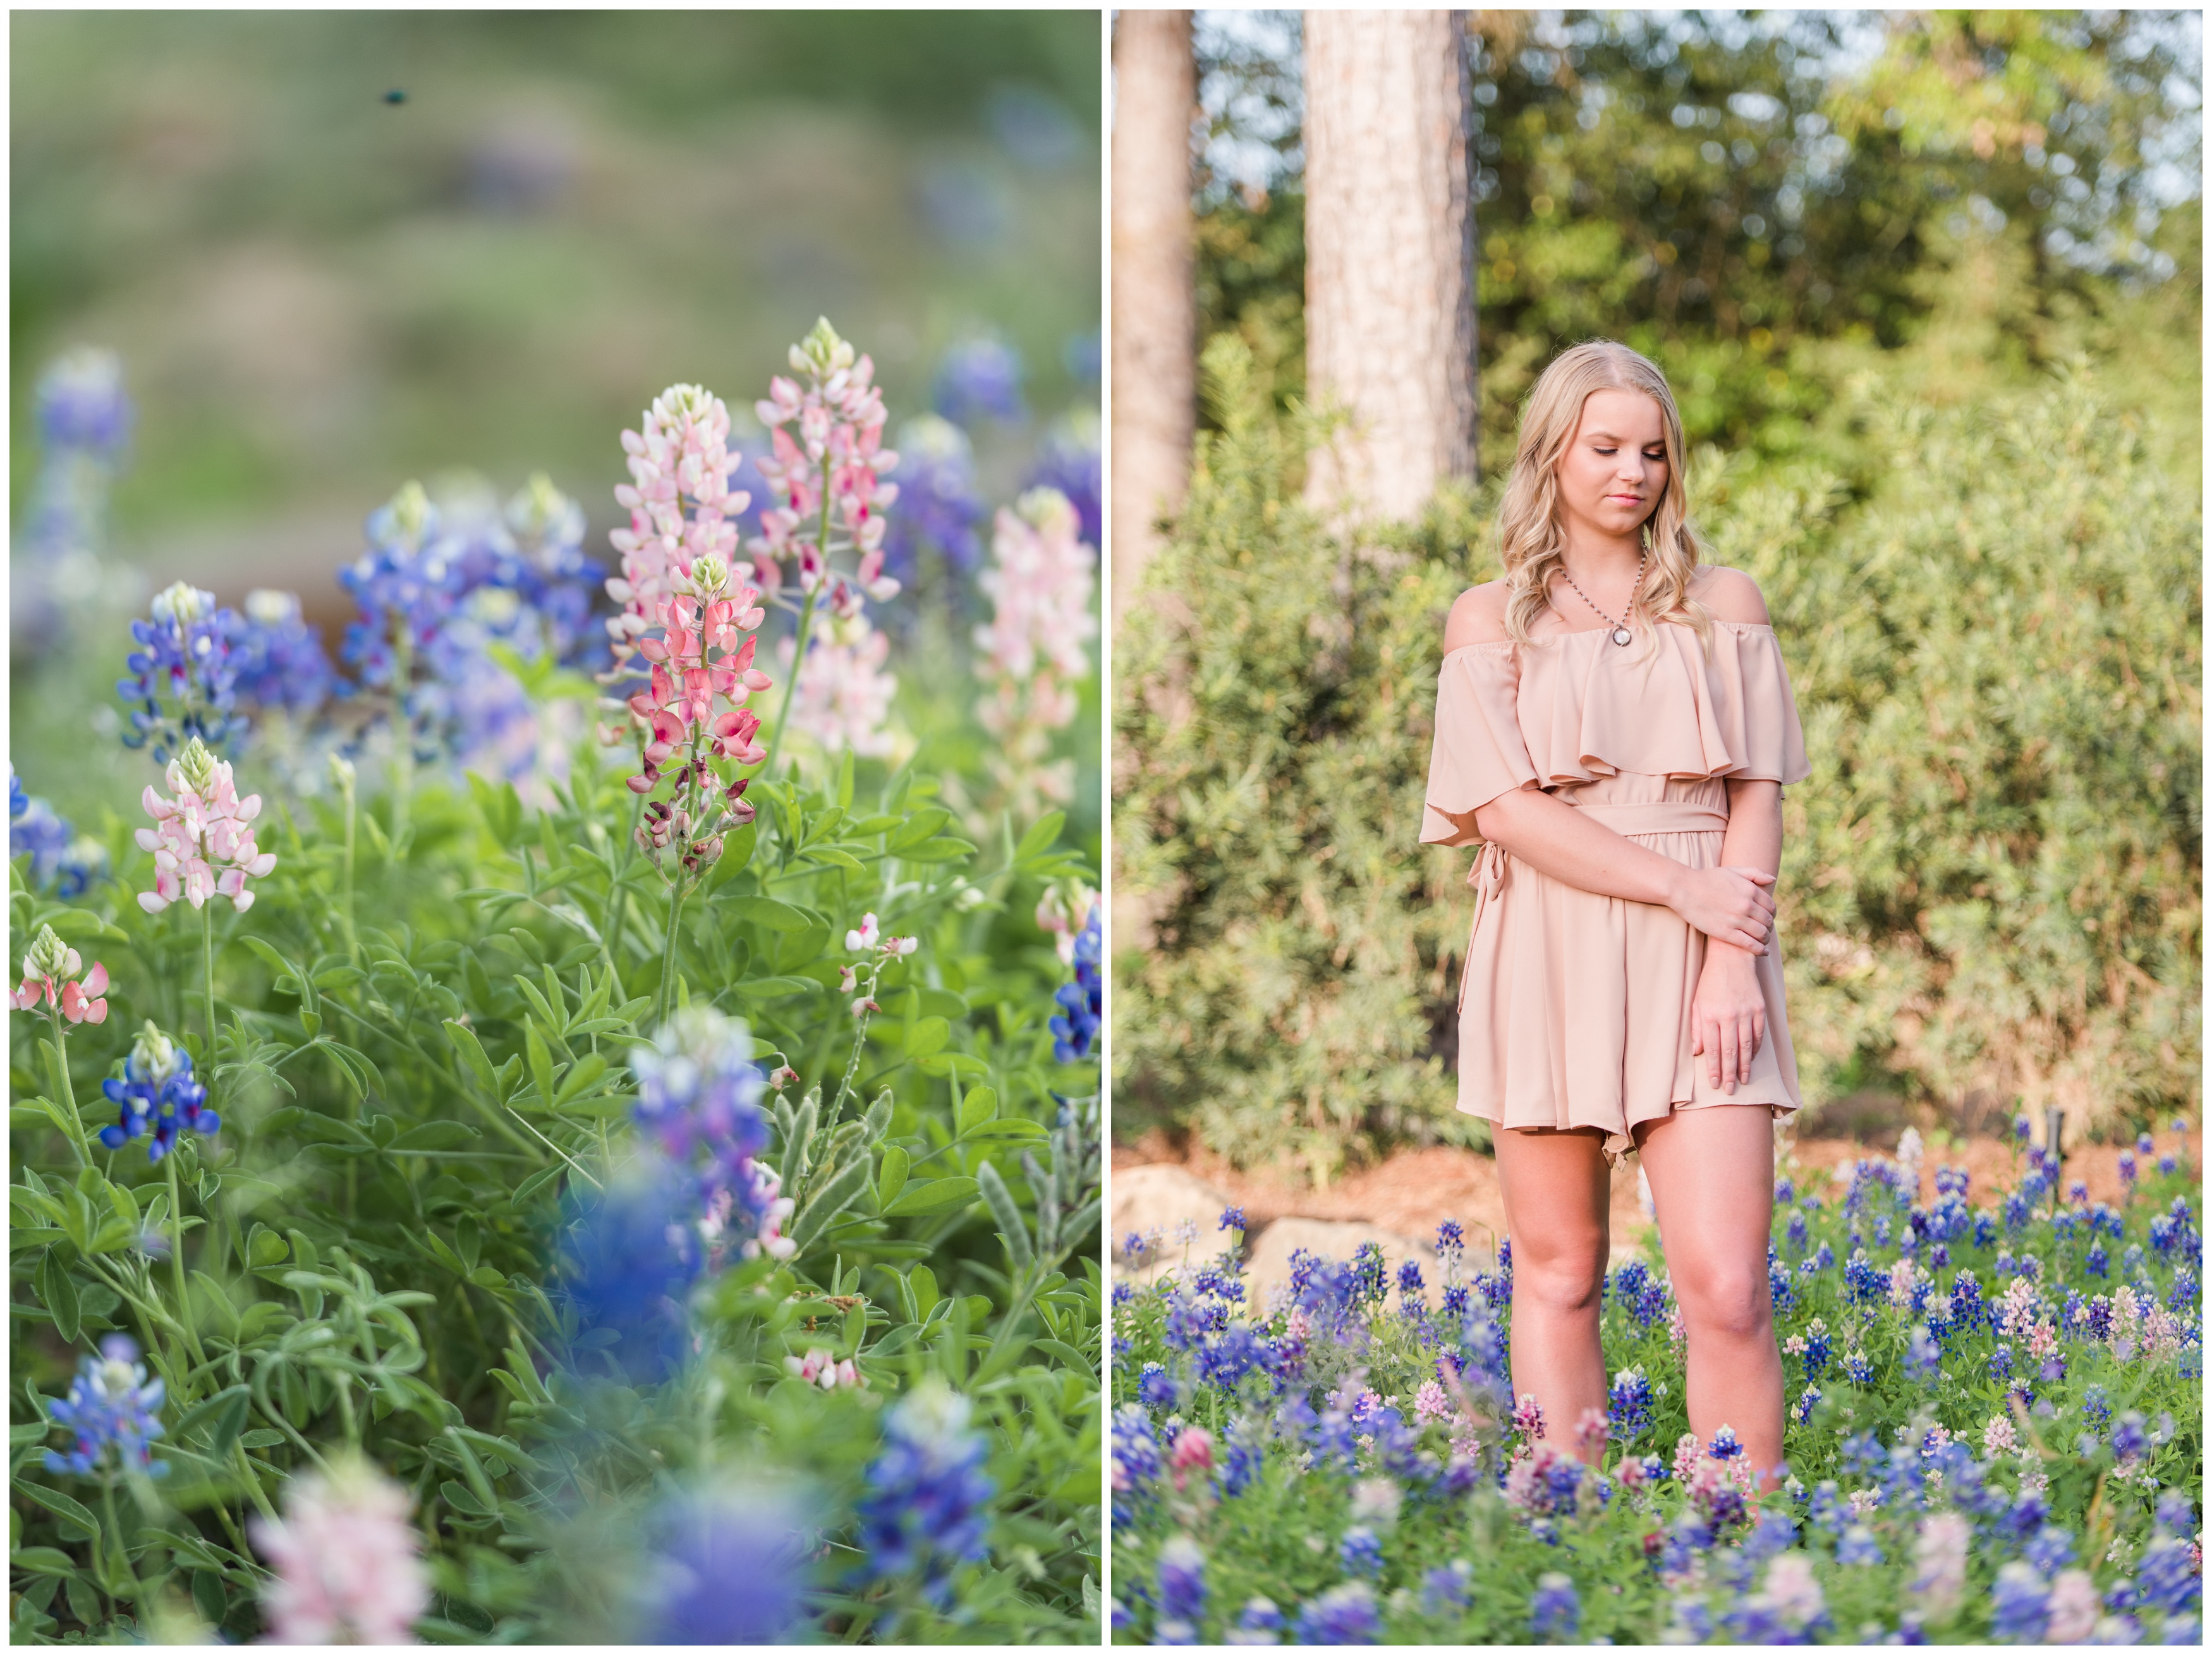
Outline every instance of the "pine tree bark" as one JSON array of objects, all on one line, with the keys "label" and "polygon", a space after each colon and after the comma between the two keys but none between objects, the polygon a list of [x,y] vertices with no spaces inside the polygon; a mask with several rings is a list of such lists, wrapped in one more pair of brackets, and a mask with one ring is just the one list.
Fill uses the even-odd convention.
[{"label": "pine tree bark", "polygon": [[1468,152],[1471,107],[1463,11],[1316,10],[1304,13],[1308,398],[1316,409],[1340,408],[1351,423],[1310,465],[1307,499],[1332,514],[1365,510],[1387,520],[1415,516],[1443,481],[1475,474],[1477,411],[1474,228]]},{"label": "pine tree bark", "polygon": [[1196,411],[1196,338],[1191,133],[1197,100],[1190,11],[1124,9],[1115,21],[1110,297],[1112,325],[1110,533],[1111,616],[1118,621],[1158,541],[1157,523],[1181,509],[1188,486]]}]

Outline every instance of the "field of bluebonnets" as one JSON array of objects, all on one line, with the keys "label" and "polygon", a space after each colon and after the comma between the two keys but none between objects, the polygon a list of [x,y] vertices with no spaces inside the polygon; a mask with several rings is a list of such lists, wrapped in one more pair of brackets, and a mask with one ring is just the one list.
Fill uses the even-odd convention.
[{"label": "field of bluebonnets", "polygon": [[1955,1168],[1923,1168],[1917,1135],[1815,1184],[1779,1178],[1768,1271],[1790,1397],[1784,1478],[1767,1493],[1726,1429],[1705,1443],[1686,1432],[1682,1323],[1656,1254],[1618,1263],[1605,1281],[1601,1325],[1613,1378],[1605,1415],[1551,1421],[1510,1392],[1511,1251],[1475,1247],[1454,1223],[1437,1234],[1433,1278],[1409,1260],[1392,1281],[1371,1249],[1346,1262],[1299,1255],[1278,1304],[1250,1304],[1239,1275],[1240,1212],[1224,1214],[1218,1234],[1121,1238],[1125,1258],[1174,1264],[1155,1287],[1114,1288],[1113,1622],[1118,1640],[1164,1643],[2201,1642],[2201,1173],[2177,1135],[2118,1151],[2123,1204],[2099,1202],[2031,1145],[2002,1191],[1975,1191]]},{"label": "field of bluebonnets", "polygon": [[[11,1095],[11,1635],[16,1641],[1080,1640],[1097,1637],[1100,1526],[1097,841],[1065,825],[1096,749],[1070,727],[1095,705],[1097,451],[1046,447],[1018,497],[991,514],[947,421],[933,449],[894,454],[872,362],[823,322],[745,390],[767,440],[742,445],[720,397],[678,383],[604,449],[626,521],[600,558],[577,504],[539,475],[508,498],[406,484],[368,519],[366,548],[340,578],[357,615],[331,651],[292,593],[257,591],[235,610],[180,581],[125,619],[99,602],[59,603],[17,708],[110,709],[140,786],[88,792],[65,746],[19,739],[10,798]],[[92,592],[128,589],[97,554],[99,502],[123,459],[131,412],[114,359],[82,352],[56,364],[38,394],[45,465],[20,550],[90,563]],[[942,413],[1004,405],[1018,365],[988,344],[952,353],[933,391]]]}]

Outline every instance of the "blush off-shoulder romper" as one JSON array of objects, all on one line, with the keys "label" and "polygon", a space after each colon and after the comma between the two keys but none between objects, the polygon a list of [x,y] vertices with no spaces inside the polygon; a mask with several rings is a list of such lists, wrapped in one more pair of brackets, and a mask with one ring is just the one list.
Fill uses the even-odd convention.
[{"label": "blush off-shoulder romper", "polygon": [[1505,1128],[1601,1128],[1610,1158],[1630,1150],[1633,1127],[1685,1108],[1765,1104],[1778,1119],[1801,1104],[1777,937],[1754,962],[1767,1027],[1746,1084],[1728,1093],[1712,1084],[1694,1046],[1690,1012],[1708,940],[1667,907],[1597,895],[1556,880],[1479,837],[1474,812],[1530,782],[1634,842],[1695,869],[1720,865],[1729,806],[1725,778],[1799,782],[1809,772],[1795,700],[1771,626],[1713,621],[1709,648],[1688,625],[1666,621],[1620,647],[1607,627],[1556,634],[1528,645],[1485,642],[1450,651],[1442,662],[1421,842],[1481,847],[1468,882],[1479,894],[1460,991],[1457,1108]]}]

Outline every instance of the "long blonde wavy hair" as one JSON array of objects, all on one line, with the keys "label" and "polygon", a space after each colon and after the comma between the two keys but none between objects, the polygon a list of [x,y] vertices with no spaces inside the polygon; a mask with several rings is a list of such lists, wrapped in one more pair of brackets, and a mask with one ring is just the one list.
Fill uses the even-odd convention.
[{"label": "long blonde wavy hair", "polygon": [[1615,341],[1598,340],[1571,346],[1545,368],[1523,406],[1513,466],[1498,520],[1501,556],[1509,593],[1505,620],[1508,636],[1524,646],[1531,642],[1531,624],[1547,608],[1549,576],[1563,566],[1564,532],[1558,519],[1558,464],[1577,429],[1585,401],[1593,392],[1607,389],[1637,390],[1652,397],[1661,411],[1668,469],[1663,494],[1643,526],[1644,545],[1650,561],[1628,618],[1632,628],[1645,629],[1668,618],[1692,626],[1703,644],[1710,644],[1711,617],[1689,593],[1689,583],[1703,554],[1703,542],[1688,520],[1684,482],[1685,441],[1679,410],[1661,368],[1639,353]]}]

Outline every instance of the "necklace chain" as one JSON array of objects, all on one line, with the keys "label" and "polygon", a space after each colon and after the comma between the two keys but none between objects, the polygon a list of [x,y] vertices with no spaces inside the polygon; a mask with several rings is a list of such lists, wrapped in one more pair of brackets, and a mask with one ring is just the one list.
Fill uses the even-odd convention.
[{"label": "necklace chain", "polygon": [[[1560,575],[1581,599],[1617,632],[1628,631],[1626,620],[1616,620],[1589,598],[1566,569],[1563,559],[1559,569]],[[1646,554],[1640,551],[1637,576],[1632,585],[1626,612],[1632,614],[1636,599],[1646,567]]]}]

